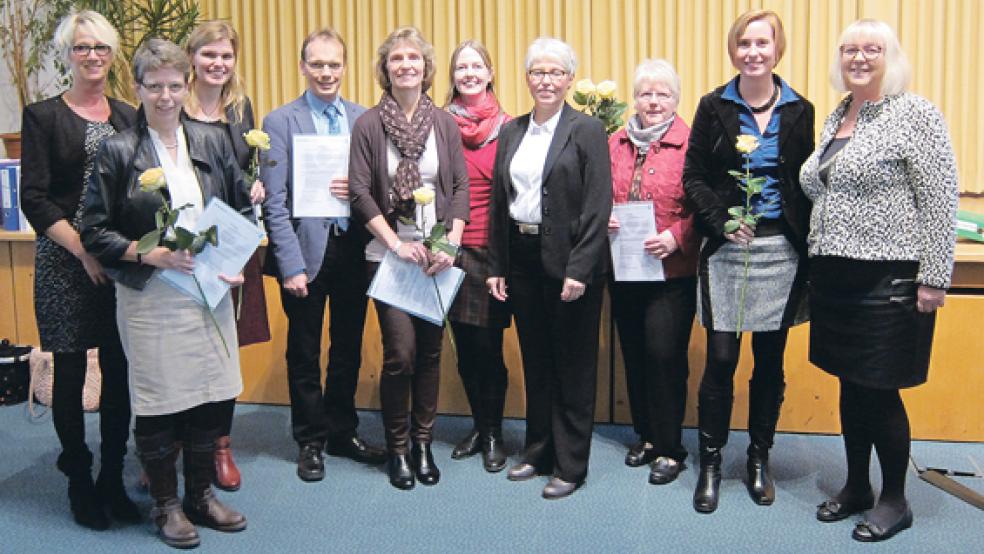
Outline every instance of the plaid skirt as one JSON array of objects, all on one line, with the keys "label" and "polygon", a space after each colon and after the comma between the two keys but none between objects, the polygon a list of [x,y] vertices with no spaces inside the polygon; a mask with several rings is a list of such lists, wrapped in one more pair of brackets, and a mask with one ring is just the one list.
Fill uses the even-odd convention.
[{"label": "plaid skirt", "polygon": [[505,328],[509,326],[511,314],[506,303],[498,301],[489,294],[486,280],[489,276],[488,252],[487,248],[462,247],[455,265],[465,272],[465,276],[448,314],[449,321],[487,328]]}]

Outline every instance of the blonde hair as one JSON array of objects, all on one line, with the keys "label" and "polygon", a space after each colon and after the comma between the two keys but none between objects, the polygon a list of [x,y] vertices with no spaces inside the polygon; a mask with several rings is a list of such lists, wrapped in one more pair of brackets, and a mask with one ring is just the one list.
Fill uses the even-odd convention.
[{"label": "blonde hair", "polygon": [[392,86],[386,66],[389,54],[400,42],[408,42],[412,44],[420,51],[425,63],[424,74],[422,85],[422,92],[426,92],[432,84],[436,71],[434,50],[432,45],[424,39],[422,33],[416,28],[412,26],[403,26],[393,31],[384,41],[377,50],[378,57],[375,70],[377,81],[381,87],[388,92],[391,91]]},{"label": "blonde hair", "polygon": [[838,41],[829,75],[831,85],[840,92],[846,92],[847,88],[843,78],[841,67],[841,56],[840,47],[849,42],[853,42],[862,37],[874,40],[882,45],[885,64],[885,72],[880,85],[880,92],[884,95],[893,95],[902,93],[907,89],[911,79],[911,66],[892,28],[885,22],[873,19],[861,19],[849,25],[842,33]]},{"label": "blonde hair", "polygon": [[[244,108],[246,101],[245,86],[235,67],[238,63],[240,49],[238,34],[229,22],[222,20],[210,20],[202,23],[193,30],[186,41],[185,48],[187,55],[193,62],[195,53],[204,46],[222,40],[229,40],[235,57],[235,63],[230,78],[222,88],[220,96],[220,103],[221,109],[218,115],[221,120],[226,121],[226,109],[231,107],[237,121],[242,121]],[[197,77],[193,66],[189,83],[189,95],[185,103],[189,111],[201,110],[195,89]]]},{"label": "blonde hair", "polygon": [[459,94],[454,84],[455,78],[455,67],[458,57],[463,50],[467,48],[473,49],[480,57],[490,73],[490,80],[485,89],[489,92],[494,92],[494,81],[495,77],[490,53],[484,45],[479,41],[475,39],[470,39],[461,43],[456,47],[451,56],[449,66],[449,81],[450,85],[445,101],[445,105],[450,104]]},{"label": "blonde hair", "polygon": [[770,25],[773,31],[773,38],[775,45],[775,64],[779,63],[784,55],[786,44],[786,39],[783,25],[779,17],[773,10],[750,10],[739,16],[732,25],[727,36],[727,49],[733,65],[735,65],[735,60],[738,42],[750,24],[756,21],[765,21]]},{"label": "blonde hair", "polygon": [[61,20],[53,34],[53,44],[66,64],[71,64],[71,56],[76,34],[80,29],[88,32],[100,42],[111,47],[110,64],[119,50],[119,35],[117,31],[102,14],[91,10],[78,11],[73,8],[71,12]]}]

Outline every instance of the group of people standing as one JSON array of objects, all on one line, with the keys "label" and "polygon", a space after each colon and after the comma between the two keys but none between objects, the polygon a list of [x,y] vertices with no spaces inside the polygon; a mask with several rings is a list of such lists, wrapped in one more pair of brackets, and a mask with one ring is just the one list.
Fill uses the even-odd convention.
[{"label": "group of people standing", "polygon": [[[131,411],[136,417],[134,437],[155,506],[151,514],[165,543],[181,548],[199,544],[195,523],[230,532],[245,529],[246,519],[214,497],[212,482],[230,491],[241,486],[229,440],[235,397],[242,391],[237,345],[267,338],[258,259],[224,281],[241,287],[245,309],[238,328],[231,294],[214,309],[214,326],[198,303],[169,291],[157,269],[192,270],[194,255],[159,246],[141,255],[137,241],[154,227],[160,197],[140,188],[139,175],[160,166],[172,207],[183,206],[178,224],[191,228],[211,197],[248,212],[262,202],[270,242],[262,271],[277,278],[288,323],[286,358],[298,476],[306,482],[324,479],[324,453],[387,466],[388,481],[399,490],[439,483],[441,474],[432,452],[443,328],[376,301],[383,351],[380,391],[386,442],[384,450],[359,438],[355,404],[369,282],[387,255],[418,265],[429,276],[458,265],[466,275],[448,315],[457,340],[458,367],[474,419],[474,429],[453,448],[455,460],[479,453],[489,473],[506,468],[501,426],[508,377],[502,355],[503,331],[514,317],[523,361],[527,414],[526,445],[506,477],[515,481],[550,476],[541,494],[550,500],[569,496],[586,482],[593,424],[600,312],[607,283],[624,355],[633,423],[640,440],[625,454],[627,466],[650,465],[649,482],[670,484],[686,466],[681,436],[689,373],[687,351],[695,313],[707,331],[707,359],[698,395],[699,465],[694,510],[711,513],[718,507],[723,448],[728,440],[741,335],[751,332],[754,367],[749,392],[747,486],[754,503],[768,506],[776,499],[769,461],[785,386],[783,362],[788,328],[811,318],[810,360],[841,380],[840,410],[849,472],[843,491],[818,506],[817,519],[832,522],[869,509],[851,536],[860,541],[886,540],[913,522],[903,491],[910,436],[899,389],[926,381],[935,310],[942,305],[953,262],[956,171],[945,123],[935,106],[906,90],[910,69],[893,31],[881,21],[859,20],[843,31],[830,72],[832,85],[848,94],[826,121],[815,145],[813,105],[773,72],[785,50],[785,32],[776,13],[756,9],[737,18],[728,35],[728,53],[739,75],[702,98],[691,127],[677,114],[682,82],[668,61],[643,60],[632,83],[635,115],[609,138],[602,123],[566,104],[578,63],[571,46],[546,36],[531,43],[524,64],[533,110],[514,119],[498,104],[491,56],[479,41],[463,41],[450,56],[450,87],[442,110],[429,94],[437,68],[434,49],[414,27],[397,28],[378,48],[374,70],[383,95],[369,110],[340,97],[348,62],[346,42],[330,27],[308,34],[300,49],[299,69],[308,84],[304,93],[262,120],[270,142],[257,183],[244,182],[252,151],[242,138],[255,122],[236,69],[238,38],[227,22],[205,22],[185,48],[152,38],[133,57],[138,111],[104,94],[118,39],[114,29],[96,12],[73,13],[59,26],[55,39],[73,76],[69,91],[24,109],[24,211],[38,233],[36,307],[43,348],[55,352],[54,421],[63,449],[57,465],[68,477],[71,510],[79,525],[105,530],[109,520],[140,521],[121,479]],[[349,135],[349,172],[325,186],[351,206],[351,217],[293,217],[293,139],[297,135]],[[651,201],[657,229],[639,247],[663,262],[664,281],[620,283],[609,275],[608,237],[621,229],[612,203]],[[80,411],[85,349],[99,345],[103,373],[101,470],[95,482]],[[731,171],[746,169],[763,184],[749,202],[755,218],[728,223],[746,199]],[[444,223],[452,252],[433,252],[423,243],[435,223]],[[877,451],[884,483],[876,503],[867,475],[872,446]],[[325,382],[320,381],[321,336],[327,302],[330,342]],[[175,460],[184,456],[185,496],[178,498]],[[738,148],[743,134],[756,138],[757,148]],[[433,193],[433,202],[414,202],[420,188]]]}]

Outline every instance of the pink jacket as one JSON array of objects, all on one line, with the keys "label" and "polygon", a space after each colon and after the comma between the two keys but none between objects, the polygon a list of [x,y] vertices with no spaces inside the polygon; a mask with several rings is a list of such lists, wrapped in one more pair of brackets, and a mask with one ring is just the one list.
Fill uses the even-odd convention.
[{"label": "pink jacket", "polygon": [[[691,276],[696,274],[699,237],[693,228],[693,210],[686,202],[682,181],[682,174],[690,130],[686,123],[677,114],[670,128],[657,145],[650,148],[643,166],[643,177],[641,185],[641,200],[653,200],[657,227],[659,232],[669,229],[679,246],[678,250],[663,260],[665,274],[667,278]],[[624,128],[608,138],[612,167],[613,203],[626,203],[630,191],[637,149],[628,136]]]}]

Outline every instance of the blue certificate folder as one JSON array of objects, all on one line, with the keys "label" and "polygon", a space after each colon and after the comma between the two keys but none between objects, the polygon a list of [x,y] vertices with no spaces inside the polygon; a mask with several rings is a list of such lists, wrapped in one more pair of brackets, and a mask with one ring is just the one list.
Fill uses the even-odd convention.
[{"label": "blue certificate folder", "polygon": [[[456,267],[451,267],[433,277],[426,275],[419,265],[404,261],[391,252],[387,252],[372,281],[367,293],[370,297],[439,326],[443,325],[444,314],[449,310],[464,277],[464,271]],[[440,288],[440,303],[437,293]],[[444,312],[440,309],[443,302]]]},{"label": "blue certificate folder", "polygon": [[264,234],[257,226],[218,198],[212,198],[196,223],[196,233],[216,224],[218,230],[218,247],[207,244],[202,252],[195,256],[194,273],[202,287],[201,292],[192,276],[175,270],[163,270],[158,274],[165,282],[193,298],[196,302],[205,305],[202,296],[203,291],[209,308],[214,310],[230,288],[228,284],[218,278],[219,274],[234,276],[240,272],[261,242]]}]

